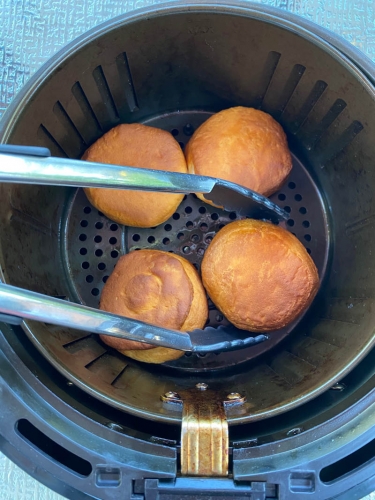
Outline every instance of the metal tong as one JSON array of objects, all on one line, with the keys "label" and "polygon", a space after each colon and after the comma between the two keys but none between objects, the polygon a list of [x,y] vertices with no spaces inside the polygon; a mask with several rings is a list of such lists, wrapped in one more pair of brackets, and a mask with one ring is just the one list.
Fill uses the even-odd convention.
[{"label": "metal tong", "polygon": [[[275,222],[288,219],[289,214],[263,196],[236,184],[223,180],[210,177],[122,166],[117,166],[53,157],[48,149],[27,146],[0,145],[0,182],[79,187],[88,187],[170,192],[175,193],[203,193],[207,199],[229,211],[235,211],[239,215],[261,219],[265,218]],[[268,338],[266,335],[251,336],[236,329],[233,333],[223,328],[206,328],[203,335],[201,330],[186,333],[154,326],[140,321],[127,318],[0,283],[0,321],[12,324],[21,324],[24,318],[100,334],[107,335],[192,352],[218,352],[242,348],[262,342]]]},{"label": "metal tong", "polygon": [[0,145],[0,182],[79,187],[87,187],[166,192],[187,194],[192,193],[201,193],[216,205],[230,212],[236,212],[240,215],[261,219],[265,218],[275,222],[289,219],[289,214],[265,197],[246,188],[227,181],[210,177],[131,167],[111,165],[57,157],[51,157],[50,151],[46,148],[24,146]]},{"label": "metal tong", "polygon": [[267,335],[259,335],[255,337],[249,337],[249,332],[244,332],[237,330],[232,334],[223,328],[206,328],[203,334],[201,330],[186,333],[179,331],[166,329],[135,320],[48,296],[9,285],[0,283],[0,321],[15,325],[20,325],[24,319],[28,319],[98,334],[107,335],[180,350],[199,353],[218,352],[238,349],[257,344],[267,339]]}]

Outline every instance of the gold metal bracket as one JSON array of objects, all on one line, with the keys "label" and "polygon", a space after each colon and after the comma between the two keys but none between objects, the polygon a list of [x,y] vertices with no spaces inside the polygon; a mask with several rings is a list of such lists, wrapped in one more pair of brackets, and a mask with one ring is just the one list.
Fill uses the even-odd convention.
[{"label": "gold metal bracket", "polygon": [[231,393],[224,397],[214,391],[209,389],[206,383],[198,383],[194,388],[176,393],[171,391],[164,394],[161,398],[165,403],[176,404],[182,407],[181,454],[181,474],[191,476],[228,476],[228,457],[229,449],[228,426],[225,411],[226,407],[245,403],[245,398],[237,393]]}]

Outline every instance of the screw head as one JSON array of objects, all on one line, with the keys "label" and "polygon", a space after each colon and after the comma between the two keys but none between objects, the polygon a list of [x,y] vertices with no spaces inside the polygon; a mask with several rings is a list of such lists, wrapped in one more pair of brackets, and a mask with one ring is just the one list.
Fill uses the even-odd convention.
[{"label": "screw head", "polygon": [[204,383],[198,383],[197,382],[196,387],[198,390],[203,391],[207,390],[208,386],[208,384]]},{"label": "screw head", "polygon": [[344,383],[339,383],[339,382],[335,384],[331,387],[331,391],[332,390],[340,392],[344,390],[345,390],[346,387]]},{"label": "screw head", "polygon": [[227,397],[228,400],[237,400],[242,398],[241,394],[240,394],[236,392],[233,392],[227,395]]},{"label": "screw head", "polygon": [[179,397],[178,393],[177,393],[173,391],[169,391],[167,392],[166,392],[164,396],[169,399],[179,399]]},{"label": "screw head", "polygon": [[302,427],[298,427],[296,428],[290,429],[286,434],[288,437],[293,436],[300,434],[303,430],[303,428]]},{"label": "screw head", "polygon": [[71,387],[72,386],[74,385],[73,382],[69,381],[67,381],[67,386]]},{"label": "screw head", "polygon": [[108,422],[104,425],[110,429],[119,432],[123,432],[124,430],[122,426],[116,423],[112,422]]}]

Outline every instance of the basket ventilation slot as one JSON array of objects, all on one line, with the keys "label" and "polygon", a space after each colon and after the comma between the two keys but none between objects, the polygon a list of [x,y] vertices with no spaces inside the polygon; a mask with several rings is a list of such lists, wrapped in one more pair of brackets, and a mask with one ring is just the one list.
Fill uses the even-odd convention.
[{"label": "basket ventilation slot", "polygon": [[290,128],[290,132],[295,135],[299,130],[306,120],[308,116],[328,86],[326,82],[319,80],[318,79],[303,105],[295,120],[291,123]]},{"label": "basket ventilation slot", "polygon": [[255,90],[255,98],[253,108],[261,108],[264,99],[271,82],[273,76],[276,70],[281,54],[272,50],[268,55],[256,89]]},{"label": "basket ventilation slot", "polygon": [[280,99],[278,109],[274,115],[275,119],[279,119],[282,114],[287,106],[305,71],[306,67],[300,64],[296,64],[293,68],[287,80],[281,95]]}]

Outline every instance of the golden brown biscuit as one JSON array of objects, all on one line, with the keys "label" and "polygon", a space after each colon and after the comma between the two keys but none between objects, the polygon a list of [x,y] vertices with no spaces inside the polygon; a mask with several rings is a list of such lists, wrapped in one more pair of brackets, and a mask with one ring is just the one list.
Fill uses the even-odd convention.
[{"label": "golden brown biscuit", "polygon": [[211,299],[232,324],[241,329],[257,332],[265,332],[282,328],[298,317],[311,303],[318,290],[319,279],[316,267],[306,250],[296,237],[281,227],[260,220],[245,219],[228,224],[214,238],[204,256],[201,269],[203,283]]},{"label": "golden brown biscuit", "polygon": [[[188,331],[204,327],[208,314],[208,308],[205,292],[198,274],[193,265],[183,258],[171,253],[154,250],[141,250],[132,252],[120,258],[113,272],[108,279],[103,289],[100,302],[100,309],[162,327],[177,330]],[[184,352],[161,347],[154,347],[148,344],[105,336],[101,336],[102,340],[125,355],[138,360],[150,363],[160,363],[181,357]]]},{"label": "golden brown biscuit", "polygon": [[[112,129],[94,143],[85,153],[82,158],[84,160],[119,165],[177,172],[182,173],[187,173],[186,161],[178,143],[169,132],[159,129],[139,124],[122,124]],[[183,199],[183,194],[160,193],[141,191],[119,190],[99,188],[85,188],[85,192],[91,204],[113,221],[130,226],[143,227],[154,227],[164,222],[172,216]]]},{"label": "golden brown biscuit", "polygon": [[[292,163],[285,133],[280,125],[268,114],[252,108],[240,107],[234,107],[220,112],[213,115],[197,129],[188,143],[185,152],[189,173],[215,177],[230,181],[244,186],[265,196],[269,196],[280,188],[291,171]],[[214,204],[202,195],[197,193],[198,197],[210,204]]]}]

